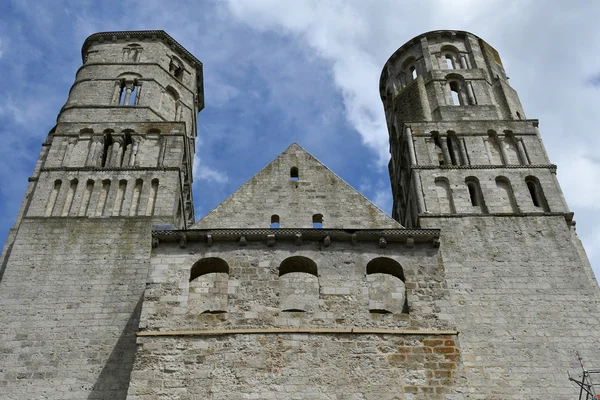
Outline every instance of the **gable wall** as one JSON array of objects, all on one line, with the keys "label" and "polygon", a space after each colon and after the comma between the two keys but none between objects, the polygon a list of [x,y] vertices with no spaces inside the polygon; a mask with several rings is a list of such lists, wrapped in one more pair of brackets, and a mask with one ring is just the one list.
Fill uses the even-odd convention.
[{"label": "gable wall", "polygon": [[[397,228],[401,226],[389,217],[364,197],[299,146],[294,144],[195,225],[194,228],[269,228],[272,214],[279,215],[281,227],[312,228],[312,218],[314,214],[323,214],[323,228]],[[290,171],[293,166],[299,169],[299,178],[296,182],[290,179]]]}]

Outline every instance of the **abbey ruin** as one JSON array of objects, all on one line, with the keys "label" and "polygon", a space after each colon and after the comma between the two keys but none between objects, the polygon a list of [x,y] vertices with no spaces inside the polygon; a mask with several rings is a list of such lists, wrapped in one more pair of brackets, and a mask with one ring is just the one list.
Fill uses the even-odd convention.
[{"label": "abbey ruin", "polygon": [[394,204],[391,218],[295,142],[211,212],[196,221],[192,195],[192,170],[199,113],[204,106],[202,63],[164,31],[97,32],[86,39],[82,49],[83,62],[54,127],[44,143],[16,221],[0,257],[0,399],[220,400],[265,399],[272,400],[575,399],[578,392],[565,375],[573,366],[576,351],[600,366],[600,291],[583,248],[538,129],[538,121],[527,117],[515,90],[511,88],[498,52],[483,40],[465,31],[434,31],[417,36],[398,49],[384,65],[379,85],[389,132],[391,161],[389,167]]}]

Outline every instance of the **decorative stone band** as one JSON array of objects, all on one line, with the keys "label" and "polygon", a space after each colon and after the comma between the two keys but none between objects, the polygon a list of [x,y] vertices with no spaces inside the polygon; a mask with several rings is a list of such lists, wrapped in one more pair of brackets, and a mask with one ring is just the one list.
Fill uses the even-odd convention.
[{"label": "decorative stone band", "polygon": [[392,243],[400,243],[411,249],[416,244],[427,244],[435,248],[439,247],[440,229],[372,229],[368,230],[344,229],[276,228],[277,229],[259,228],[237,229],[205,229],[183,230],[163,230],[164,226],[154,226],[152,234],[152,247],[157,247],[160,242],[179,242],[180,247],[185,248],[189,242],[205,242],[208,246],[212,246],[214,242],[236,242],[243,247],[250,241],[262,241],[269,246],[273,246],[277,242],[291,242],[301,246],[304,241],[318,241],[326,248],[333,242],[349,242],[353,244],[359,242],[373,242],[380,247],[385,247]]},{"label": "decorative stone band", "polygon": [[107,167],[85,166],[80,167],[55,167],[41,168],[40,171],[42,172],[59,171],[180,171],[183,169],[179,167],[152,167],[138,166],[116,167]]},{"label": "decorative stone band", "polygon": [[451,169],[463,169],[467,170],[472,169],[549,169],[556,172],[557,166],[554,164],[528,165],[514,164],[509,165],[460,165],[462,166],[454,165],[445,165],[441,166],[437,165],[429,165],[411,166],[411,169],[419,170],[420,169],[440,169],[444,170]]},{"label": "decorative stone band", "polygon": [[395,329],[369,328],[250,328],[246,329],[205,330],[175,331],[143,331],[135,333],[139,337],[153,337],[176,336],[206,336],[229,335],[275,334],[374,334],[401,335],[414,335],[431,336],[452,335],[456,336],[460,333],[456,330],[417,330]]},{"label": "decorative stone band", "polygon": [[543,216],[560,216],[564,217],[567,223],[574,225],[576,221],[573,221],[574,213],[572,212],[523,212],[519,213],[490,213],[486,214],[478,213],[460,213],[450,214],[428,213],[421,213],[417,216],[420,218],[451,218],[474,217],[520,217]]}]

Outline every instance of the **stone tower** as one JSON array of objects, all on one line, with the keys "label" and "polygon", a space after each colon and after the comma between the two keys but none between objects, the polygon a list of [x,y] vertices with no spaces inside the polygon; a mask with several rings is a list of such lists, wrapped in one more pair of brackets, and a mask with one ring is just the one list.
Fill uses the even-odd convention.
[{"label": "stone tower", "polygon": [[470,393],[477,398],[519,399],[528,398],[572,398],[573,390],[564,376],[577,349],[597,363],[600,334],[599,290],[583,248],[575,232],[575,225],[556,178],[556,166],[551,164],[540,137],[537,119],[527,119],[516,92],[510,86],[498,52],[477,36],[463,31],[434,31],[417,36],[397,50],[385,64],[379,83],[389,131],[391,160],[389,166],[394,199],[393,217],[408,227],[441,228],[441,252],[450,294],[450,309],[445,310],[456,318]]},{"label": "stone tower", "polygon": [[202,64],[164,31],[96,33],[87,38],[82,49],[83,64],[78,70],[67,100],[43,146],[15,225],[11,231],[3,252],[0,288],[2,336],[8,357],[2,362],[5,385],[0,390],[1,398],[121,398],[126,394],[135,346],[134,339],[150,256],[151,228],[152,224],[172,224],[179,228],[190,227],[194,220],[191,190],[197,114],[203,107]]}]

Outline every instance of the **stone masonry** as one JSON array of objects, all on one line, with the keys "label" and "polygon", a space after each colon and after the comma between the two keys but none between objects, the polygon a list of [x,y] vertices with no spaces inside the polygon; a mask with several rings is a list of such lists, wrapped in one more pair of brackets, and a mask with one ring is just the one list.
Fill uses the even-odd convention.
[{"label": "stone masonry", "polygon": [[565,374],[575,366],[575,350],[600,368],[600,293],[556,177],[556,169],[545,152],[537,120],[527,119],[516,92],[510,87],[499,53],[478,37],[463,31],[434,31],[416,37],[395,52],[384,67],[379,85],[390,135],[390,175],[394,203],[392,219],[295,142],[207,215],[195,223],[191,188],[198,113],[204,106],[202,63],[163,31],[96,33],[83,44],[83,61],[67,100],[43,146],[16,221],[0,257],[0,399],[215,400],[270,399],[276,400],[571,399],[578,393]]}]

